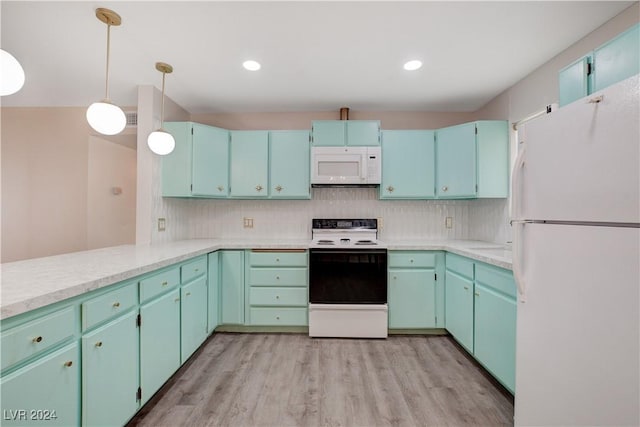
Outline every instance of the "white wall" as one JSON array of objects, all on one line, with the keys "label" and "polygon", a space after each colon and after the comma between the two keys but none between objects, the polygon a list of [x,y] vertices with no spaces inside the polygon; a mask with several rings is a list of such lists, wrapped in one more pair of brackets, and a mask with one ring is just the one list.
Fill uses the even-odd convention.
[{"label": "white wall", "polygon": [[[135,147],[117,143],[95,136],[89,136],[88,161],[87,227],[87,249],[92,249],[134,243],[135,239],[136,174],[136,163],[137,159]],[[113,188],[120,188],[121,194],[114,194]],[[134,143],[136,135],[130,135]]]}]

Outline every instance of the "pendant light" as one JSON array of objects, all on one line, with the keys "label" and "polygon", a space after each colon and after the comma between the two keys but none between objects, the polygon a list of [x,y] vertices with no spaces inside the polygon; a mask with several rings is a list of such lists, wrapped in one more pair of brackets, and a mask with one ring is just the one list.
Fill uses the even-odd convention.
[{"label": "pendant light", "polygon": [[172,73],[173,69],[171,65],[157,61],[155,68],[162,73],[162,89],[161,124],[160,128],[152,132],[148,137],[147,143],[152,152],[159,155],[166,155],[172,152],[175,146],[175,138],[163,128],[164,124],[164,118],[165,78],[166,74]]},{"label": "pendant light", "polygon": [[19,91],[25,83],[25,74],[22,67],[15,57],[3,49],[0,49],[0,96],[10,95]]},{"label": "pendant light", "polygon": [[109,59],[110,49],[110,30],[111,26],[117,26],[121,25],[121,18],[118,14],[111,10],[103,8],[98,8],[95,13],[97,18],[102,22],[107,24],[107,45],[106,68],[105,98],[101,101],[91,104],[86,113],[87,121],[94,130],[105,135],[114,135],[119,133],[126,127],[126,117],[121,108],[111,102],[109,98],[109,67],[110,63]]}]

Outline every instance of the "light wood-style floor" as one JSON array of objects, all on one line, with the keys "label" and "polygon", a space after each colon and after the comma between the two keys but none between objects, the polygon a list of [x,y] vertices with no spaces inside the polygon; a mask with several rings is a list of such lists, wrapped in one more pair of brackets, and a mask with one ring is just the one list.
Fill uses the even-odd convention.
[{"label": "light wood-style floor", "polygon": [[221,333],[214,335],[142,409],[129,425],[146,426],[375,426],[458,426],[471,425],[492,426],[513,424],[513,398],[474,362],[449,336],[392,336],[385,340],[349,339],[313,339],[301,334],[239,334]]}]

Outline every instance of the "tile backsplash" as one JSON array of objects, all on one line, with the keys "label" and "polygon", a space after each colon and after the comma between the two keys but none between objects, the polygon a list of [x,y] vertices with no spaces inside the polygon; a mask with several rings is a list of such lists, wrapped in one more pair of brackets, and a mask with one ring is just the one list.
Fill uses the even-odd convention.
[{"label": "tile backsplash", "polygon": [[[384,240],[439,239],[466,239],[471,238],[504,243],[507,239],[506,220],[502,220],[507,204],[505,200],[451,200],[447,201],[433,200],[378,200],[378,188],[313,188],[311,200],[249,200],[171,199],[155,198],[154,209],[158,217],[167,217],[167,232],[153,231],[153,243],[189,238],[224,238],[303,239],[311,237],[311,218],[382,218],[383,222],[379,237]],[[244,228],[243,218],[253,218],[253,228]],[[446,217],[452,217],[452,228],[445,228]]]}]

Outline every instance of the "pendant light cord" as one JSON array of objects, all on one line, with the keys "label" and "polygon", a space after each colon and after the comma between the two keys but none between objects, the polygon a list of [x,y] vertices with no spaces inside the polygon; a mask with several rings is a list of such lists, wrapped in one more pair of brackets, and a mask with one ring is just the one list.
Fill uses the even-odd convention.
[{"label": "pendant light cord", "polygon": [[109,101],[109,77],[110,55],[110,31],[111,25],[107,23],[107,44],[106,65],[106,73],[105,94],[105,99]]},{"label": "pendant light cord", "polygon": [[166,72],[163,72],[162,85],[162,93],[161,112],[161,124],[160,128],[164,130],[164,114],[165,98],[164,94],[165,90],[165,80]]}]

